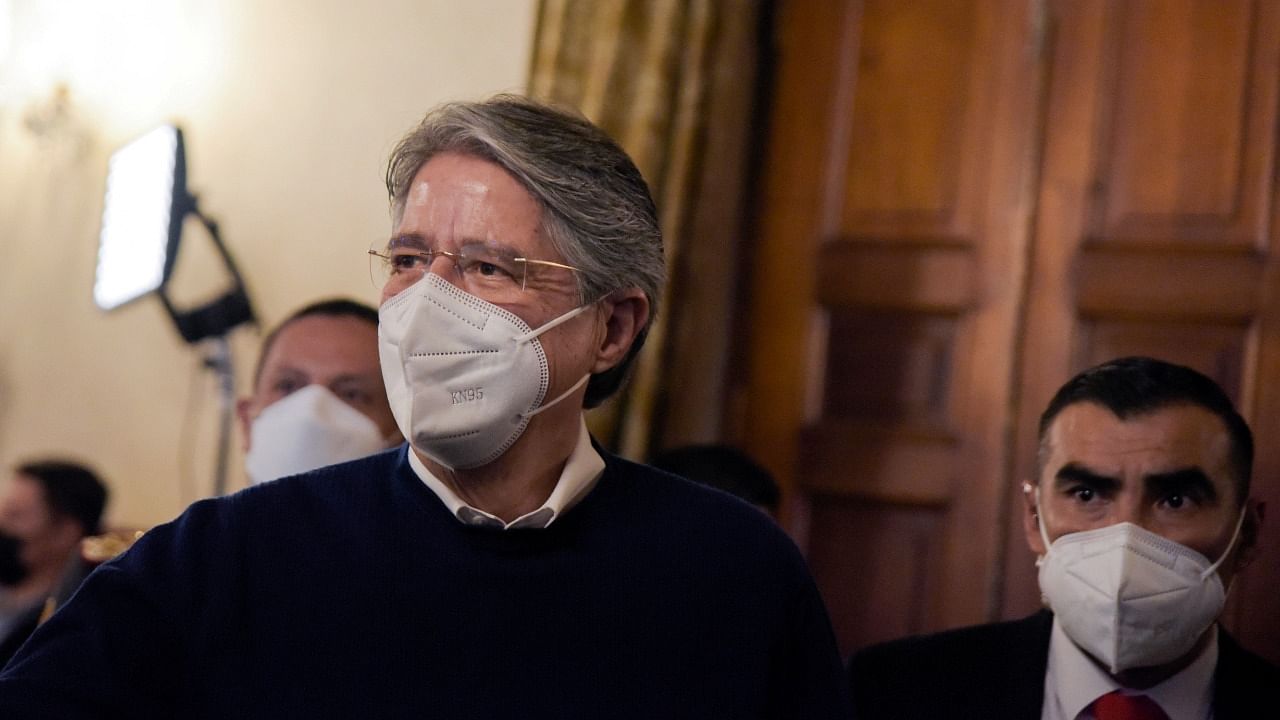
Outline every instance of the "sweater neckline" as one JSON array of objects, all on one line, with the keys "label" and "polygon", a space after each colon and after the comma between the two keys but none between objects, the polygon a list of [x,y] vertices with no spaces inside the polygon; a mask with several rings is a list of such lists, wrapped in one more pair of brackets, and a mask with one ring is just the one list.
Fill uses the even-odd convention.
[{"label": "sweater neckline", "polygon": [[409,445],[404,442],[397,451],[393,473],[399,492],[412,497],[415,508],[424,514],[422,522],[433,522],[444,525],[450,534],[456,534],[467,542],[504,551],[536,551],[560,544],[582,532],[586,518],[593,516],[604,503],[603,497],[612,486],[610,478],[616,466],[616,458],[593,442],[605,463],[605,467],[594,487],[576,504],[549,526],[544,528],[517,528],[505,529],[467,525],[454,516],[441,498],[436,495],[424,484],[411,467],[408,459]]}]

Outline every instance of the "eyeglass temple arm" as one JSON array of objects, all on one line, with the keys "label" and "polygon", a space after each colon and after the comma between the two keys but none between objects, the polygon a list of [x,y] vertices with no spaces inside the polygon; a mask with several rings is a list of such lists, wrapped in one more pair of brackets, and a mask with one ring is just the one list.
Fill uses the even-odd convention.
[{"label": "eyeglass temple arm", "polygon": [[575,272],[579,272],[579,269],[572,266],[551,261],[539,260],[532,259],[521,257],[515,257],[514,260],[520,262],[554,267],[572,271]]}]

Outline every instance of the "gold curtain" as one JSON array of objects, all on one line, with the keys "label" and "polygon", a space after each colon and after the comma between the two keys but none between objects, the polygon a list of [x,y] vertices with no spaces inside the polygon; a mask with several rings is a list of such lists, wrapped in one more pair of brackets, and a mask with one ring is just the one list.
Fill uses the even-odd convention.
[{"label": "gold curtain", "polygon": [[627,456],[642,460],[654,445],[665,446],[722,439],[728,360],[733,329],[732,302],[736,288],[748,148],[752,129],[759,13],[755,0],[542,0],[529,82],[531,96],[576,107],[624,146],[648,181],[660,211],[670,278],[660,313],[624,392],[589,415],[588,422],[598,439]]}]

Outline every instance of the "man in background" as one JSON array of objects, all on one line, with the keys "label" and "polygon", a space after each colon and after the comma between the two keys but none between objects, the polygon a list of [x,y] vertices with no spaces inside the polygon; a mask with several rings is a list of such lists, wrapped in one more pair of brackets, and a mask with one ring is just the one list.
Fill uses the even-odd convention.
[{"label": "man in background", "polygon": [[1061,387],[1041,417],[1037,479],[1024,485],[1023,529],[1029,546],[1039,557],[1039,585],[1048,609],[1025,619],[885,643],[854,654],[849,670],[857,718],[1009,717],[1054,720],[1226,720],[1274,716],[1280,670],[1242,648],[1216,624],[1233,579],[1253,558],[1263,509],[1250,495],[1253,442],[1251,432],[1220,387],[1195,370],[1148,358],[1123,358],[1086,370]]},{"label": "man in background", "polygon": [[657,453],[648,461],[652,466],[665,471],[729,493],[755,506],[775,519],[779,510],[780,493],[776,482],[771,474],[745,452],[733,446],[721,444],[700,444],[682,446]]},{"label": "man in background", "polygon": [[[6,577],[0,579],[0,668],[4,665],[40,621],[47,600],[55,594],[69,594],[84,575],[79,548],[82,538],[98,533],[108,494],[106,487],[92,470],[80,464],[58,460],[25,462],[17,467],[0,501],[0,536],[4,536],[3,545],[11,554],[1,565],[7,566]],[[59,592],[64,582],[70,586]]]},{"label": "man in background", "polygon": [[402,442],[389,407],[378,358],[376,309],[348,299],[329,299],[307,305],[288,316],[266,337],[258,360],[252,396],[239,400],[237,409],[246,455],[246,473],[254,484],[365,456]]}]

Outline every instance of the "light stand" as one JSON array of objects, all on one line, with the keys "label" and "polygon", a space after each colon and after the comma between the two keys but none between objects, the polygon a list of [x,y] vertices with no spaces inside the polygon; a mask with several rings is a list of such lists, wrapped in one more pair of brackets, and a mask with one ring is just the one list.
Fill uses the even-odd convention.
[{"label": "light stand", "polygon": [[228,459],[232,433],[235,402],[235,378],[233,358],[227,336],[230,330],[242,323],[255,321],[252,309],[236,265],[220,236],[217,223],[200,213],[195,196],[188,195],[181,217],[192,214],[199,218],[208,231],[227,271],[234,280],[233,287],[216,300],[199,307],[185,311],[177,309],[169,296],[167,281],[157,290],[157,294],[180,334],[187,343],[192,344],[207,340],[207,353],[203,361],[204,367],[213,372],[218,383],[219,405],[219,417],[214,476],[214,495],[219,496],[226,494],[228,470]]},{"label": "light stand", "polygon": [[228,455],[232,430],[232,419],[234,411],[234,370],[229,343],[225,334],[213,337],[209,340],[208,351],[204,359],[204,366],[215,374],[218,381],[219,393],[219,430],[217,443],[214,482],[214,495],[220,496],[225,494],[228,468]]},{"label": "light stand", "polygon": [[[148,294],[157,294],[183,340],[191,345],[210,340],[203,364],[217,376],[219,390],[219,432],[216,450],[214,493],[221,496],[226,490],[227,464],[234,408],[234,369],[227,334],[239,324],[256,322],[240,273],[219,234],[217,223],[200,212],[195,196],[187,192],[185,150],[182,131],[175,126],[163,126],[116,151],[110,161],[94,297],[101,309],[109,310]],[[232,285],[221,297],[195,308],[179,309],[170,297],[169,284],[180,248],[185,219],[190,215],[198,217],[208,231]]]}]

